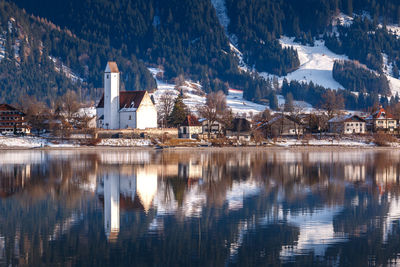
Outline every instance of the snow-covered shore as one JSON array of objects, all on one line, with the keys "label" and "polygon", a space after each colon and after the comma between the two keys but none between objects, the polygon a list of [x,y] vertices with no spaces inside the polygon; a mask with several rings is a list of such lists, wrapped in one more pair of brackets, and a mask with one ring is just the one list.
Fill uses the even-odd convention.
[{"label": "snow-covered shore", "polygon": [[[257,146],[253,143],[251,143],[247,146],[240,146],[239,149],[264,149],[279,148],[283,149],[294,148],[306,148],[331,147],[354,148],[379,148],[370,138],[364,137],[355,137],[353,138],[347,137],[345,138],[334,138],[312,139],[308,140],[304,139],[286,138],[280,138],[276,140],[269,140],[263,143],[263,145]],[[88,146],[65,142],[63,143],[56,143],[42,137],[22,137],[0,136],[0,150],[17,149],[76,149],[89,148]],[[116,139],[110,138],[108,139],[101,139],[99,143],[94,146],[90,146],[91,149],[134,148],[152,149],[155,148],[150,139]],[[181,149],[189,149],[193,148],[200,149],[209,149],[214,150],[220,148],[209,146],[211,147],[198,147],[194,142],[193,146],[187,146]],[[400,143],[392,143],[387,148],[393,149],[400,148]],[[227,145],[222,147],[222,149],[237,148],[236,146],[231,146]],[[168,148],[171,149],[179,149],[182,147],[178,146]]]}]

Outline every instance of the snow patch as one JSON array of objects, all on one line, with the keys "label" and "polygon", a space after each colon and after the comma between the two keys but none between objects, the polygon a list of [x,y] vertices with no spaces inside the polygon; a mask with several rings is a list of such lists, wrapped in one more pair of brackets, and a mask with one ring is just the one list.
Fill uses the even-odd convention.
[{"label": "snow patch", "polygon": [[[234,89],[229,89],[228,95],[226,96],[227,104],[232,110],[233,113],[243,115],[248,115],[251,113],[255,114],[263,111],[266,109],[266,105],[257,104],[253,102],[245,100],[243,97],[243,91]],[[204,104],[206,100],[205,94],[202,90],[202,86],[198,83],[190,81],[185,81],[183,85],[179,87],[184,94],[184,98],[183,102],[187,105],[192,112],[196,112],[198,106]],[[149,70],[153,75],[156,80],[157,84],[157,90],[151,94],[154,97],[157,108],[159,103],[160,98],[163,94],[168,93],[172,94],[176,97],[179,93],[175,84],[171,84],[167,82],[160,80],[159,77],[162,76],[163,71],[157,68],[149,68]]]},{"label": "snow patch", "polygon": [[[338,82],[334,80],[332,73],[334,62],[336,60],[348,60],[348,56],[339,55],[334,53],[327,48],[323,40],[316,40],[314,46],[308,46],[299,44],[294,42],[294,38],[283,37],[279,40],[283,47],[292,47],[297,50],[300,62],[300,66],[298,70],[288,74],[287,76],[279,77],[280,84],[282,84],[283,79],[290,81],[294,80],[307,83],[312,82],[315,84],[328,88],[335,89],[345,89]],[[274,76],[266,72],[259,74],[264,77],[272,79]]]},{"label": "snow patch", "polygon": [[102,139],[98,145],[99,146],[104,146],[123,147],[144,147],[149,146],[152,144],[150,140],[144,139]]}]

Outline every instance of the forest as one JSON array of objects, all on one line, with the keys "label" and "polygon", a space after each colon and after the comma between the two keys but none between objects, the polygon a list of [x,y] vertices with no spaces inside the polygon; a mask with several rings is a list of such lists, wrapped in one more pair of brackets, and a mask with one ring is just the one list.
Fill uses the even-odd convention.
[{"label": "forest", "polygon": [[[106,61],[112,59],[117,61],[123,71],[123,83],[125,88],[131,90],[145,89],[150,90],[155,89],[155,82],[144,64],[161,67],[164,71],[164,78],[170,80],[180,76],[200,82],[206,92],[222,90],[226,92],[229,87],[242,89],[246,99],[259,102],[272,97],[272,88],[276,87],[272,81],[266,81],[256,74],[243,72],[238,68],[239,60],[230,50],[230,42],[234,43],[243,54],[244,60],[252,69],[282,76],[297,69],[300,63],[296,51],[291,48],[282,48],[278,40],[282,35],[295,37],[296,41],[312,46],[315,38],[324,38],[328,47],[336,53],[345,54],[351,59],[357,60],[378,72],[383,72],[383,51],[388,57],[388,63],[393,65],[393,76],[398,77],[400,42],[386,30],[377,28],[378,23],[396,23],[400,21],[400,10],[397,0],[374,1],[370,0],[226,0],[225,5],[230,22],[226,32],[219,22],[214,8],[210,0],[171,1],[153,0],[74,0],[61,2],[48,0],[35,1],[25,0],[16,0],[12,3],[2,0],[1,29],[5,30],[12,15],[36,44],[36,50],[57,58],[83,78],[83,83],[63,85],[74,89],[79,87],[83,95],[92,97],[102,85],[101,74]],[[360,16],[350,27],[338,27],[338,35],[332,34],[332,18],[340,12],[351,15],[369,12],[370,20]],[[2,83],[3,87],[24,91],[20,84],[7,84]],[[48,71],[38,70],[36,75],[55,75]],[[34,61],[29,69],[38,69],[38,61]],[[11,36],[11,44],[20,38]],[[38,91],[42,90],[36,85],[32,85]],[[15,99],[15,95],[6,100]],[[15,70],[8,74],[15,75]],[[38,45],[43,43],[43,49]],[[31,51],[28,47],[25,53]]]}]

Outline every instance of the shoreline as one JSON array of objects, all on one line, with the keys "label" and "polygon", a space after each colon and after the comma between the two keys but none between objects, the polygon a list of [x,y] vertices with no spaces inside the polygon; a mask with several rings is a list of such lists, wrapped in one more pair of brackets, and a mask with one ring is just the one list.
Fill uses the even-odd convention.
[{"label": "shoreline", "polygon": [[329,146],[323,145],[320,146],[316,145],[292,146],[272,146],[240,146],[236,147],[232,146],[220,147],[170,147],[162,149],[158,149],[153,146],[146,147],[146,146],[135,147],[113,146],[88,146],[66,147],[36,147],[32,148],[22,147],[0,147],[0,151],[89,151],[114,151],[118,150],[123,151],[155,151],[159,152],[178,151],[204,151],[219,152],[242,151],[246,152],[251,151],[310,151],[343,150],[351,151],[358,150],[381,150],[385,151],[390,150],[400,150],[400,147],[389,147],[371,146],[353,146],[333,145]]}]

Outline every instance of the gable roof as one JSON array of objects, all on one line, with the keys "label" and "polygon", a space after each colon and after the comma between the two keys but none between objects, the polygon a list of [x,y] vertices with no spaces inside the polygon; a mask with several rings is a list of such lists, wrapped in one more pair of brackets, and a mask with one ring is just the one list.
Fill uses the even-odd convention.
[{"label": "gable roof", "polygon": [[387,113],[384,108],[381,107],[379,108],[369,116],[366,118],[367,120],[386,119],[391,119],[393,118],[391,114]]},{"label": "gable roof", "polygon": [[116,63],[117,62],[111,61],[110,60],[107,64],[105,71],[107,73],[119,73],[118,67]]},{"label": "gable roof", "polygon": [[12,106],[7,104],[6,104],[0,104],[0,110],[15,110],[17,109]]},{"label": "gable roof", "polygon": [[[120,105],[120,109],[125,108],[138,108],[140,105],[146,93],[146,91],[121,91],[120,94],[120,100],[119,98]],[[98,105],[97,108],[104,108],[104,93],[100,100]],[[130,105],[133,103],[133,106]]]},{"label": "gable roof", "polygon": [[25,115],[24,113],[12,106],[8,104],[2,103],[4,104],[0,104],[0,111],[18,111],[21,115]]},{"label": "gable roof", "polygon": [[228,127],[228,130],[233,132],[237,132],[239,131],[243,132],[247,132],[251,130],[251,126],[249,121],[247,119],[243,118],[234,118],[232,122],[230,127]]},{"label": "gable roof", "polygon": [[356,120],[361,122],[365,122],[365,120],[357,115],[348,114],[346,115],[340,115],[333,118],[328,121],[328,123],[335,123],[350,122]]},{"label": "gable roof", "polygon": [[187,115],[185,119],[181,126],[201,126],[201,124],[198,120],[194,115]]},{"label": "gable roof", "polygon": [[278,114],[262,125],[260,126],[270,126],[278,122],[280,123],[283,121],[281,120],[288,121],[291,123],[295,123],[299,125],[302,125],[302,123],[287,115]]}]

